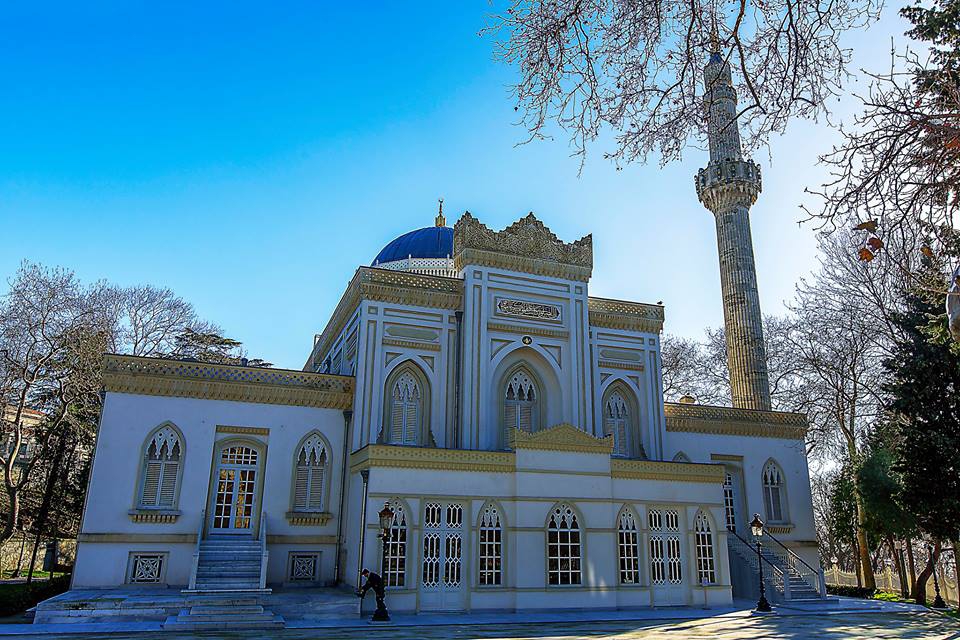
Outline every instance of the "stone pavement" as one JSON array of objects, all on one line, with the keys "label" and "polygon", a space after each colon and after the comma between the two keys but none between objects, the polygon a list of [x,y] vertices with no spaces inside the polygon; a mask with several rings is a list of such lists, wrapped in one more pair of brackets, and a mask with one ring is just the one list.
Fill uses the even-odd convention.
[{"label": "stone pavement", "polygon": [[[932,612],[915,610],[888,613],[839,612],[826,615],[818,614],[757,616],[744,611],[726,613],[706,618],[550,622],[514,624],[515,615],[504,615],[511,622],[478,624],[471,616],[450,616],[441,621],[433,620],[425,625],[411,625],[401,616],[397,616],[399,624],[387,626],[362,625],[321,628],[296,628],[279,631],[246,631],[197,634],[143,630],[138,632],[73,634],[69,633],[17,635],[34,639],[56,637],[62,640],[88,640],[94,636],[115,640],[185,640],[189,638],[202,638],[230,640],[333,640],[363,638],[373,640],[534,640],[643,640],[720,638],[734,640],[755,640],[775,638],[806,640],[861,638],[878,640],[916,638],[935,640],[960,639],[960,626],[956,621]],[[21,627],[20,632],[30,631]]]}]

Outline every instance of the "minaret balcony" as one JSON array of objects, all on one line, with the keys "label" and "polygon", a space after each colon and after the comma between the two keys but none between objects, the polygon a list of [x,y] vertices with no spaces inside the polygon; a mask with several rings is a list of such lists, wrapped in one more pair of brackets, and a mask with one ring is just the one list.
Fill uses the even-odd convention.
[{"label": "minaret balcony", "polygon": [[719,161],[711,161],[707,167],[699,170],[695,177],[695,186],[699,200],[712,212],[730,205],[749,206],[754,203],[762,187],[760,167],[754,161],[730,159]]}]

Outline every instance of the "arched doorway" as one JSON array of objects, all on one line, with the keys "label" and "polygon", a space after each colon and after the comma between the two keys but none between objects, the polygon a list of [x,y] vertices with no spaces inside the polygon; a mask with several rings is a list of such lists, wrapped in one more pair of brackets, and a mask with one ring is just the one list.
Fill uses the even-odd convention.
[{"label": "arched doorway", "polygon": [[212,501],[209,507],[208,534],[252,535],[256,526],[260,489],[263,452],[255,443],[243,441],[232,441],[218,445],[213,483]]}]

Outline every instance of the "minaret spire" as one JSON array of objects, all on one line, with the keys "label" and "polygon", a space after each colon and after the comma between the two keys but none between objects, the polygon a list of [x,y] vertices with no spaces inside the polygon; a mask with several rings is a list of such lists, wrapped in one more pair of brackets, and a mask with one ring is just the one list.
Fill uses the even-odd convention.
[{"label": "minaret spire", "polygon": [[743,157],[737,122],[736,94],[732,83],[730,66],[722,59],[715,23],[710,61],[704,69],[704,83],[708,122],[709,153],[710,159],[706,168],[699,170],[695,178],[696,190],[701,203],[714,214],[716,222],[728,364],[733,405],[740,408],[771,410],[769,382],[749,217],[749,210],[761,190],[760,168],[757,164]]},{"label": "minaret spire", "polygon": [[446,227],[446,221],[445,217],[443,213],[443,199],[442,197],[438,199],[439,207],[438,213],[435,219],[435,227]]}]

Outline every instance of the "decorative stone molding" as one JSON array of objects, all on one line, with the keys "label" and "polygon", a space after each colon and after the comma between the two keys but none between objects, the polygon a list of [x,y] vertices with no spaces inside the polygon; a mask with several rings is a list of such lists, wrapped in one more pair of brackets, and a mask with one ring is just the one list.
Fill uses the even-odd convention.
[{"label": "decorative stone molding", "polygon": [[614,478],[625,479],[656,480],[672,482],[691,482],[723,484],[725,468],[718,464],[711,464],[642,460],[636,460],[613,458],[611,462],[611,473]]},{"label": "decorative stone molding", "polygon": [[310,359],[307,364],[308,368],[327,353],[350,319],[354,314],[361,300],[368,300],[423,307],[455,310],[462,307],[463,283],[460,279],[366,267],[360,267],[349,283],[326,327],[317,339]]},{"label": "decorative stone molding", "polygon": [[196,534],[188,533],[166,534],[138,533],[80,533],[77,537],[78,543],[132,543],[136,544],[153,543],[184,544],[195,544],[197,539]]},{"label": "decorative stone molding", "polygon": [[328,375],[278,369],[235,366],[155,358],[113,355],[106,355],[104,361],[104,388],[108,392],[235,401],[244,402],[344,409],[352,407],[354,381],[352,377]]},{"label": "decorative stone molding", "polygon": [[216,433],[243,435],[269,436],[270,431],[269,428],[251,427],[221,425],[217,425],[216,429]]},{"label": "decorative stone molding", "polygon": [[497,298],[496,303],[497,314],[512,316],[536,320],[556,321],[560,321],[561,317],[561,308],[556,305],[529,301],[504,298]]},{"label": "decorative stone molding", "polygon": [[703,205],[715,214],[733,207],[749,207],[755,202],[762,188],[760,167],[754,161],[739,159],[729,159],[720,161],[711,161],[707,167],[699,170],[695,178],[695,186],[698,197]]},{"label": "decorative stone molding", "polygon": [[381,341],[384,346],[391,346],[403,348],[407,348],[422,351],[441,351],[441,345],[434,343],[417,342],[419,341],[385,338]]},{"label": "decorative stone molding", "polygon": [[589,319],[591,327],[658,333],[662,330],[664,319],[664,306],[610,299],[590,297],[588,301]]},{"label": "decorative stone molding", "polygon": [[140,509],[130,509],[128,514],[132,522],[141,523],[161,523],[166,524],[176,522],[182,512],[178,510],[162,510]]},{"label": "decorative stone molding", "polygon": [[515,471],[515,454],[509,452],[447,449],[371,444],[353,452],[350,457],[350,472],[356,473],[372,467],[379,467],[498,473],[511,473]]},{"label": "decorative stone molding", "polygon": [[794,529],[795,525],[791,523],[779,523],[773,524],[767,523],[764,528],[771,533],[777,535],[788,534]]},{"label": "decorative stone molding", "polygon": [[290,525],[299,526],[323,526],[332,518],[332,514],[328,512],[306,512],[290,511],[285,514],[286,519]]},{"label": "decorative stone molding", "polygon": [[598,367],[614,369],[637,371],[644,371],[644,365],[641,363],[634,363],[618,362],[603,360],[598,360]]},{"label": "decorative stone molding", "polygon": [[531,213],[499,232],[492,231],[467,212],[458,221],[454,228],[454,265],[458,271],[469,265],[496,267],[533,274],[583,281],[588,281],[592,271],[592,236],[588,235],[572,243],[564,243]]},{"label": "decorative stone molding", "polygon": [[744,409],[704,405],[672,403],[664,403],[667,431],[773,438],[797,440],[803,440],[806,435],[808,426],[805,414]]},{"label": "decorative stone molding", "polygon": [[562,339],[564,340],[569,338],[569,331],[558,329],[552,329],[541,327],[531,327],[523,325],[515,325],[506,323],[488,322],[487,327],[488,331],[497,331],[517,334],[532,335],[551,338]]},{"label": "decorative stone molding", "polygon": [[290,545],[301,545],[314,544],[331,545],[336,544],[336,535],[285,535],[281,534],[277,535],[271,534],[267,534],[267,545],[285,544]]},{"label": "decorative stone molding", "polygon": [[510,431],[509,446],[514,450],[521,449],[560,451],[583,453],[596,453],[610,455],[613,450],[613,436],[597,438],[569,424],[560,424],[550,428],[530,433],[515,428]]}]

